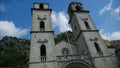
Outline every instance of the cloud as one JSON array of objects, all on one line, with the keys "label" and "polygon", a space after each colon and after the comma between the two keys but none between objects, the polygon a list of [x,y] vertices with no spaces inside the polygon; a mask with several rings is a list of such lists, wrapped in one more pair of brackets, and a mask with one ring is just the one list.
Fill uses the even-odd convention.
[{"label": "cloud", "polygon": [[67,14],[64,13],[66,12],[61,12],[57,13],[53,11],[52,14],[53,28],[58,27],[61,33],[62,32],[63,32],[67,30],[71,30],[71,29],[68,23],[68,19]]},{"label": "cloud", "polygon": [[0,3],[0,12],[5,12],[6,11],[6,7],[4,3]]},{"label": "cloud", "polygon": [[120,13],[120,6],[119,6],[113,10],[112,13],[114,16],[118,16]]},{"label": "cloud", "polygon": [[120,6],[117,7],[111,11],[112,16],[119,20],[120,20]]},{"label": "cloud", "polygon": [[118,31],[110,33],[105,32],[104,29],[100,31],[100,33],[103,39],[110,40],[119,40],[120,38],[120,31]]},{"label": "cloud", "polygon": [[112,10],[112,3],[113,5],[112,0],[110,0],[109,4],[105,6],[104,5],[104,9],[103,7],[99,12],[100,15],[103,15],[104,13],[104,12]]},{"label": "cloud", "polygon": [[28,33],[28,29],[23,29],[17,28],[13,22],[9,21],[0,21],[0,38],[2,38],[4,36],[13,36],[20,37],[24,36]]}]

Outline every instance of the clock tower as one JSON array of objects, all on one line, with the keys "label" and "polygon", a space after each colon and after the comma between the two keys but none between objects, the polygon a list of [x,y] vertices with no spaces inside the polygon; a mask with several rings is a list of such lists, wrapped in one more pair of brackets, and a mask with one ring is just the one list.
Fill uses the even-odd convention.
[{"label": "clock tower", "polygon": [[32,18],[32,28],[30,34],[31,32],[31,38],[30,51],[30,55],[29,68],[57,68],[56,65],[57,65],[55,61],[56,59],[54,44],[54,33],[52,27],[51,15],[52,9],[50,9],[48,4],[46,3],[34,3],[34,8],[31,8]]}]

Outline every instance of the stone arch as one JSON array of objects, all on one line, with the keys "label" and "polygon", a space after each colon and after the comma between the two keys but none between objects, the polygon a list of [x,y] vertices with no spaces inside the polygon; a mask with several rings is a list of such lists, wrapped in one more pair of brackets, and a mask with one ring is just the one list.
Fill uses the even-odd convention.
[{"label": "stone arch", "polygon": [[46,61],[46,47],[43,43],[40,47],[40,49],[41,61],[42,62]]},{"label": "stone arch", "polygon": [[41,51],[41,56],[46,56],[46,49],[45,45],[42,44],[40,48],[42,49],[40,49]]},{"label": "stone arch", "polygon": [[45,24],[42,20],[40,23],[40,30],[44,31],[45,29]]},{"label": "stone arch", "polygon": [[86,62],[82,61],[70,61],[72,62],[68,62],[65,64],[64,65],[62,68],[92,68],[92,66]]},{"label": "stone arch", "polygon": [[95,47],[98,52],[102,51],[101,50],[98,44],[99,43],[94,42]]},{"label": "stone arch", "polygon": [[87,21],[84,21],[85,25],[87,29],[91,29]]},{"label": "stone arch", "polygon": [[81,11],[82,9],[82,7],[78,5],[75,6],[75,7],[77,11]]},{"label": "stone arch", "polygon": [[97,51],[100,55],[103,55],[103,53],[98,43],[96,42],[94,42],[94,45]]}]

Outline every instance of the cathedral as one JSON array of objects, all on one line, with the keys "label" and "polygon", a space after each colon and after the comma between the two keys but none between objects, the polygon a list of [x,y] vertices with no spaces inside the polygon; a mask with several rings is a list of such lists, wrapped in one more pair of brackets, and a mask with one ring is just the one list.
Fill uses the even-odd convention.
[{"label": "cathedral", "polygon": [[71,25],[73,33],[74,33],[75,40],[75,44],[71,44],[68,42],[62,41],[55,45],[54,40],[54,32],[52,28],[52,22],[51,17],[52,9],[50,8],[49,7],[48,3],[34,3],[34,7],[32,9],[31,7],[32,19],[32,28],[30,34],[31,32],[31,39],[29,63],[29,68],[118,68],[115,64],[114,62],[111,54],[106,46],[99,33],[99,31],[94,24],[92,19],[89,14],[89,11],[84,9],[81,3],[77,2],[71,2],[69,5],[68,9],[68,13],[70,17],[70,19],[68,23]]}]

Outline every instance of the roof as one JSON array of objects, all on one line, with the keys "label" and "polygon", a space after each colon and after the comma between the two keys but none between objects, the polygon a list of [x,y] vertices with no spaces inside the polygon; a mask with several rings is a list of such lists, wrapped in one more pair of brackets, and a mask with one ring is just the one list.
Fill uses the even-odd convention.
[{"label": "roof", "polygon": [[62,40],[55,45],[57,45],[63,42],[67,43],[69,43],[64,40]]},{"label": "roof", "polygon": [[120,49],[120,45],[116,48],[116,52],[118,52]]}]

